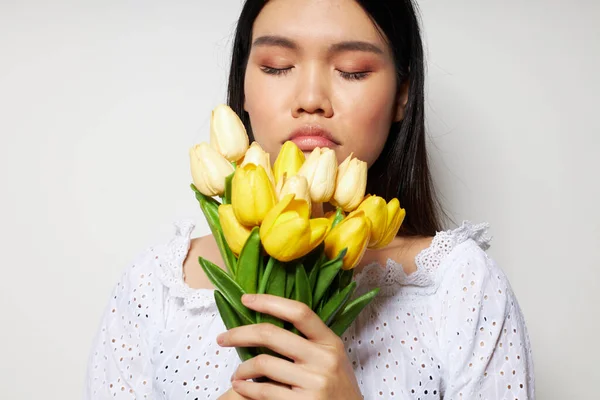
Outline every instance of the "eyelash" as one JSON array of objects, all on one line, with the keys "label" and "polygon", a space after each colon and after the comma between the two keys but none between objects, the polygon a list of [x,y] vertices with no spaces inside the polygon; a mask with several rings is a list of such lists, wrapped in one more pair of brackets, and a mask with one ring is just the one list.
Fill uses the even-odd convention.
[{"label": "eyelash", "polygon": [[364,79],[369,75],[369,72],[364,71],[362,72],[355,72],[349,73],[351,72],[338,71],[341,76],[345,79],[351,81],[356,80],[356,81]]},{"label": "eyelash", "polygon": [[292,67],[284,68],[276,68],[264,66],[260,67],[266,74],[278,76],[285,75],[290,72]]},{"label": "eyelash", "polygon": [[[369,75],[369,72],[364,71],[362,72],[350,72],[338,71],[341,77],[349,81],[356,81],[364,79]],[[291,71],[292,67],[284,68],[277,68],[262,66],[261,68],[263,72],[270,75],[279,76],[283,76]]]}]

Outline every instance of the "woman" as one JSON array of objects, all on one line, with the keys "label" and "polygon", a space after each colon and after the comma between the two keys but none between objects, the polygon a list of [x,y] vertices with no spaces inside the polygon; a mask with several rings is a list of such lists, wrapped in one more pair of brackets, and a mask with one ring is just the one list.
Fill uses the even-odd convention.
[{"label": "woman", "polygon": [[[534,383],[529,341],[523,317],[506,277],[484,251],[489,246],[485,224],[475,226],[467,222],[457,229],[442,232],[438,205],[431,183],[424,138],[424,72],[422,46],[414,6],[410,0],[248,0],[244,5],[235,38],[229,85],[229,104],[242,118],[252,139],[275,157],[285,140],[292,140],[304,151],[326,146],[334,149],[339,161],[351,153],[369,164],[369,192],[387,198],[398,197],[408,215],[397,238],[385,249],[368,252],[355,272],[361,292],[380,286],[381,292],[340,339],[311,311],[294,301],[262,295],[247,303],[248,307],[291,321],[306,335],[305,339],[268,324],[240,327],[226,333],[213,300],[212,286],[197,263],[199,255],[224,267],[212,236],[191,239],[192,222],[178,222],[175,237],[167,244],[150,247],[127,269],[116,287],[90,358],[86,398],[251,399],[354,399],[369,398],[436,399],[533,399]],[[234,346],[267,346],[296,362],[261,356],[240,364]],[[253,382],[251,378],[266,376],[276,383]]]}]

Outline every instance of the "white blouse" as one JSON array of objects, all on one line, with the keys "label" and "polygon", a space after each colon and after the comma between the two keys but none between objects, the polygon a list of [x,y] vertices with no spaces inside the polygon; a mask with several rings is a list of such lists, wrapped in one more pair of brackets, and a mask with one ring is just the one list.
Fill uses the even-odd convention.
[{"label": "white blouse", "polygon": [[[350,360],[365,399],[504,399],[517,400],[534,399],[534,377],[530,343],[523,316],[506,276],[485,251],[489,246],[486,224],[474,225],[465,220],[460,228],[437,233],[430,246],[416,257],[417,272],[407,276],[400,265],[389,259],[386,266],[375,263],[366,266],[355,278],[358,283],[357,296],[374,287],[381,287],[379,295],[370,303],[342,336]],[[223,348],[216,344],[216,336],[225,330],[214,301],[212,289],[192,289],[184,283],[182,265],[190,246],[191,234],[195,226],[190,220],[176,222],[176,232],[168,243],[152,246],[142,252],[124,272],[112,293],[90,352],[84,399],[216,399],[230,388],[230,378],[240,361],[234,348]]]}]

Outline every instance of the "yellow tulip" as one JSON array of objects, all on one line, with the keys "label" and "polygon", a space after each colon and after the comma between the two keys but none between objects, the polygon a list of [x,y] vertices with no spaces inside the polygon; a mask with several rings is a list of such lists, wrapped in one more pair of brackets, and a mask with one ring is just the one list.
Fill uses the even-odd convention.
[{"label": "yellow tulip", "polygon": [[296,199],[301,199],[306,201],[310,210],[311,206],[311,202],[309,190],[308,183],[305,177],[300,175],[295,175],[289,178],[285,176],[281,179],[276,191],[279,200],[283,199],[286,195],[290,194],[294,194]]},{"label": "yellow tulip", "polygon": [[251,233],[252,229],[243,225],[236,219],[232,204],[228,204],[226,205],[220,205],[218,209],[219,219],[225,239],[232,251],[237,255],[239,255],[244,245]]},{"label": "yellow tulip", "polygon": [[296,175],[305,161],[305,155],[297,146],[293,141],[286,141],[281,148],[273,166],[274,173],[276,182],[279,183],[285,173],[289,177]]},{"label": "yellow tulip", "polygon": [[249,145],[249,139],[245,128],[239,116],[227,105],[221,104],[212,111],[210,125],[210,145],[231,162],[237,161],[243,157]]},{"label": "yellow tulip", "polygon": [[327,234],[329,223],[326,218],[316,218],[310,219],[310,211],[307,202],[303,200],[295,200],[293,194],[288,194],[268,212],[262,224],[259,232],[262,243],[266,252],[273,257],[284,262],[290,261],[301,257],[307,254],[319,245]]},{"label": "yellow tulip", "polygon": [[351,153],[338,167],[335,192],[333,198],[333,204],[340,207],[347,212],[352,211],[357,208],[364,198],[366,188],[367,176],[367,163],[358,159],[353,157]]},{"label": "yellow tulip", "polygon": [[404,219],[406,213],[404,209],[401,209],[398,199],[394,198],[387,204],[382,197],[368,195],[356,210],[363,210],[372,224],[371,238],[367,248],[378,249],[387,246],[393,239],[396,235]]},{"label": "yellow tulip", "polygon": [[275,184],[273,173],[270,161],[270,154],[265,152],[259,144],[259,143],[255,141],[250,146],[246,152],[242,161],[241,166],[244,166],[250,163],[262,166],[270,180],[273,185]]},{"label": "yellow tulip", "polygon": [[387,215],[388,215],[386,227],[386,231],[381,241],[373,248],[376,249],[384,247],[388,245],[393,240],[402,224],[405,218],[406,214],[406,209],[400,208],[400,204],[398,198],[393,198],[387,205]]},{"label": "yellow tulip", "polygon": [[201,143],[193,146],[189,151],[191,172],[194,185],[203,194],[210,197],[223,194],[225,187],[225,178],[234,172],[233,166],[220,154],[206,143]]},{"label": "yellow tulip", "polygon": [[321,148],[317,147],[310,154],[298,172],[298,174],[306,177],[309,185],[311,200],[318,203],[329,201],[333,195],[335,188],[336,175],[338,166],[336,156],[334,151],[328,148]]},{"label": "yellow tulip", "polygon": [[251,163],[241,167],[237,168],[233,177],[232,184],[232,194],[231,201],[235,215],[239,222],[247,226],[256,226],[260,224],[269,210],[275,205],[276,201],[274,189],[264,168]]},{"label": "yellow tulip", "polygon": [[347,270],[354,268],[361,260],[367,248],[370,237],[371,225],[370,221],[362,210],[356,210],[351,213],[330,231],[325,238],[325,253],[329,259],[335,258],[343,248],[347,248],[347,252],[343,259],[342,269]]}]

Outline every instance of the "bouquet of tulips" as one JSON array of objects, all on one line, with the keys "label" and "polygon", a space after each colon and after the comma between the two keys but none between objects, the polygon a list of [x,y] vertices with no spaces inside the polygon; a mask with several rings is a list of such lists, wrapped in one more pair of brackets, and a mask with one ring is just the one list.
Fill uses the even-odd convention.
[{"label": "bouquet of tulips", "polygon": [[[395,237],[406,215],[396,198],[388,202],[377,196],[365,195],[367,171],[366,163],[350,156],[339,165],[333,150],[326,148],[315,148],[308,157],[291,141],[284,143],[273,165],[269,156],[257,142],[250,143],[244,126],[236,113],[226,105],[219,105],[212,112],[210,127],[210,143],[195,144],[190,150],[191,171],[193,179],[192,188],[214,236],[227,271],[200,256],[199,263],[215,288],[214,297],[221,317],[228,330],[241,325],[268,322],[300,334],[294,327],[275,317],[248,309],[240,300],[244,293],[267,293],[300,301],[312,309],[340,337],[367,304],[378,294],[378,287],[357,298],[352,298],[357,285],[353,278],[353,269],[360,261],[366,249],[384,247]],[[244,361],[262,352],[273,354],[270,350],[262,348],[237,348],[238,355]],[[311,215],[313,210],[322,210],[323,203],[330,203],[335,210],[321,215]]]}]

